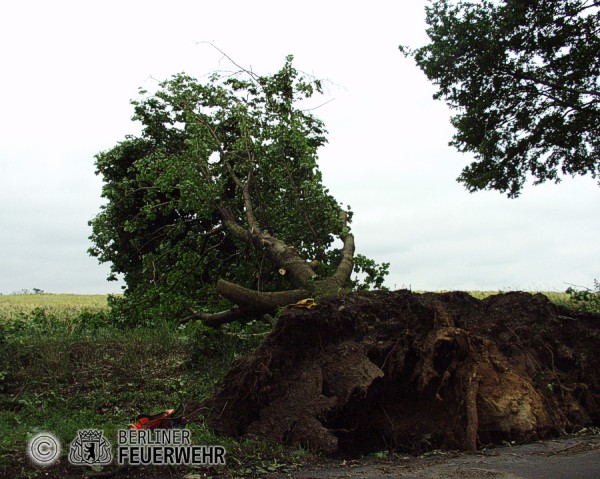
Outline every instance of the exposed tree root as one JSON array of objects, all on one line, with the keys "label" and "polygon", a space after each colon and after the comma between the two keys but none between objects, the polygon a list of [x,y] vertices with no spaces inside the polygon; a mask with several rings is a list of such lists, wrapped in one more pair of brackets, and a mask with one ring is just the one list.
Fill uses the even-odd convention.
[{"label": "exposed tree root", "polygon": [[301,445],[329,453],[361,453],[388,448],[413,452],[442,448],[474,450],[483,445],[510,440],[525,441],[600,423],[600,316],[574,312],[552,305],[544,296],[510,292],[479,301],[464,293],[422,294],[401,291],[357,293],[319,301],[319,306],[311,310],[288,310],[256,352],[239,360],[227,375],[218,394],[203,404],[212,430],[233,436],[260,435],[274,442]]},{"label": "exposed tree root", "polygon": [[466,449],[470,451],[477,451],[478,416],[477,407],[477,397],[479,389],[479,379],[477,376],[477,372],[476,368],[469,377],[469,382],[467,387],[466,398],[467,429],[466,432]]}]

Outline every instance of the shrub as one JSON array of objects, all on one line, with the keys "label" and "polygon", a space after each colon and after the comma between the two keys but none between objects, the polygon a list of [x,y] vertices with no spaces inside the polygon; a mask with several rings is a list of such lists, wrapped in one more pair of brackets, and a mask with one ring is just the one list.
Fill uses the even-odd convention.
[{"label": "shrub", "polygon": [[590,312],[600,313],[600,282],[595,278],[593,288],[579,288],[569,287],[566,292],[568,293],[574,305],[579,309]]}]

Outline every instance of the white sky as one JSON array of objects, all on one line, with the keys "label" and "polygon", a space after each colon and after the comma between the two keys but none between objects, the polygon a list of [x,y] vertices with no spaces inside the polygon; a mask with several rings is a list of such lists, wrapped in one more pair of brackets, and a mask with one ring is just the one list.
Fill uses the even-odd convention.
[{"label": "white sky", "polygon": [[353,227],[359,252],[391,264],[388,287],[422,289],[485,289],[563,290],[571,283],[590,286],[594,277],[600,277],[600,189],[592,178],[565,179],[560,185],[528,186],[520,198],[512,201],[496,192],[468,193],[454,180],[470,159],[447,145],[453,134],[446,105],[432,99],[434,89],[411,59],[404,59],[397,45],[419,46],[425,43],[424,1],[220,1],[34,1],[2,2],[0,6],[0,293],[36,288],[49,292],[100,293],[120,291],[120,284],[105,282],[108,267],[87,256],[90,230],[87,223],[99,210],[101,181],[94,173],[94,155],[136,131],[129,100],[136,96],[138,86],[150,86],[180,71],[199,77],[229,64],[203,40],[214,43],[238,62],[263,74],[278,70],[287,54],[295,54],[297,68],[331,81],[328,94],[335,100],[316,111],[329,129],[329,143],[320,154],[325,183],[339,201],[351,205],[356,214]]}]

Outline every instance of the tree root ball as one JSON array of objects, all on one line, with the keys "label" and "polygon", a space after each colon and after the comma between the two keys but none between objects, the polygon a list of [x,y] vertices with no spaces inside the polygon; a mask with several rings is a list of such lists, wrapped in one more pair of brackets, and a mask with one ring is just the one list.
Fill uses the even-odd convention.
[{"label": "tree root ball", "polygon": [[432,449],[475,449],[487,444],[535,439],[565,433],[600,423],[600,315],[575,312],[550,303],[544,295],[517,292],[502,294],[479,300],[463,292],[417,294],[403,290],[394,292],[358,292],[323,300],[312,310],[291,309],[284,312],[273,331],[254,353],[238,360],[226,376],[219,391],[205,403],[209,427],[217,433],[234,436],[258,435],[276,443],[302,446],[328,454],[361,454],[386,448],[416,453]]}]

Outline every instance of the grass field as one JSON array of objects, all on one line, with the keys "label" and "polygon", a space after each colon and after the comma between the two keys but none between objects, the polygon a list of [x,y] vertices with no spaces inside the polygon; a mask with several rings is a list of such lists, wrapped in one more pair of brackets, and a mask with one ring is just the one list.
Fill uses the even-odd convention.
[{"label": "grass field", "polygon": [[[78,429],[91,428],[102,429],[109,440],[114,442],[117,430],[125,428],[141,413],[154,414],[181,404],[196,403],[212,394],[225,373],[238,356],[254,349],[268,331],[267,326],[261,323],[252,323],[244,328],[234,324],[214,330],[193,323],[180,328],[168,323],[133,329],[118,329],[111,324],[106,296],[30,294],[0,296],[0,477],[43,477],[45,473],[33,467],[25,455],[28,438],[40,431],[52,431],[66,445],[76,437]],[[227,449],[228,467],[234,468],[237,475],[272,472],[285,467],[294,467],[308,456],[305,450],[290,450],[256,441],[237,441],[214,437],[201,420],[188,425],[197,444],[224,444]],[[553,302],[570,305],[569,296],[563,293],[548,293]],[[474,291],[473,296],[481,298],[493,293]]]},{"label": "grass field", "polygon": [[108,295],[86,295],[64,294],[44,294],[28,294],[0,295],[0,308],[4,309],[9,308],[19,308],[32,309],[36,307],[53,308],[89,308],[108,309],[107,301]]},{"label": "grass field", "polygon": [[16,322],[26,322],[42,315],[70,324],[74,319],[79,318],[82,313],[92,315],[97,314],[101,315],[108,312],[107,295],[83,295],[61,294],[19,294],[15,295],[0,295],[0,325],[5,325]]}]

